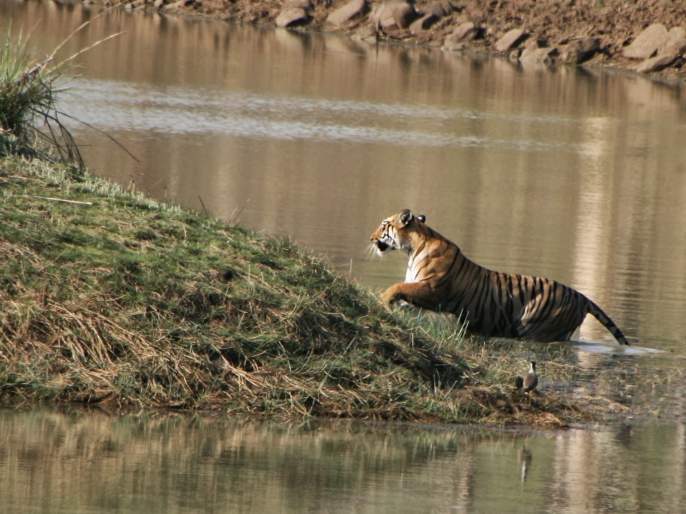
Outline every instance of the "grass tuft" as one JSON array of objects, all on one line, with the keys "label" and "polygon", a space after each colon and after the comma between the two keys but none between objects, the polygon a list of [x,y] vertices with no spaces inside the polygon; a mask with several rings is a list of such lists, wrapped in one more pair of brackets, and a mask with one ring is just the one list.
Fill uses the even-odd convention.
[{"label": "grass tuft", "polygon": [[[21,33],[15,36],[9,29],[0,45],[0,157],[15,154],[39,158],[52,162],[58,162],[71,165],[81,172],[85,169],[79,148],[69,130],[61,120],[72,117],[57,109],[57,97],[60,91],[58,84],[63,70],[80,55],[118,35],[113,34],[96,42],[61,60],[57,60],[58,53],[71,38],[90,24],[91,20],[80,25],[48,55],[41,59],[35,59],[29,50],[29,39]],[[121,147],[118,142],[105,134],[109,138]],[[93,130],[98,130],[86,124]]]},{"label": "grass tuft", "polygon": [[82,168],[83,164],[80,154],[71,134],[61,121],[56,105],[56,99],[58,88],[56,83],[60,76],[59,66],[51,66],[52,56],[40,61],[33,60],[28,49],[28,40],[20,33],[17,37],[13,37],[10,29],[0,47],[0,155],[20,154],[33,156],[38,155],[51,160],[55,159],[75,164]]}]

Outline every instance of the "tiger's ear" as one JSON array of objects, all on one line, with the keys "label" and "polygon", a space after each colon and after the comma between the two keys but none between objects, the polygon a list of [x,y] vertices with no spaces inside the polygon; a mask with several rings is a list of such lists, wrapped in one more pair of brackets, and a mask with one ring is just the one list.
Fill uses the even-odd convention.
[{"label": "tiger's ear", "polygon": [[422,214],[423,215],[418,215],[416,216],[417,220],[423,223],[425,223],[426,219],[426,216]]},{"label": "tiger's ear", "polygon": [[401,222],[403,226],[407,226],[410,222],[411,223],[414,218],[414,216],[410,209],[405,209],[401,212],[400,217],[400,222]]}]

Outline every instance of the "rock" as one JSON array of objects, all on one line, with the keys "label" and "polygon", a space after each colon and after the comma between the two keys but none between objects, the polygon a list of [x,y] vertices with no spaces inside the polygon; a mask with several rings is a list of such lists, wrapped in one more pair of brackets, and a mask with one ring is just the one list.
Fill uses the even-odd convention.
[{"label": "rock", "polygon": [[513,63],[517,64],[518,63],[522,52],[521,48],[513,48],[507,55],[508,60]]},{"label": "rock", "polygon": [[674,54],[678,57],[680,55],[685,51],[686,31],[683,27],[673,27],[668,33],[668,40],[658,49],[657,56],[661,56],[663,57]]},{"label": "rock", "polygon": [[172,3],[166,3],[165,1],[165,4],[161,6],[162,7],[160,8],[166,12],[174,12],[182,8],[184,5],[185,0],[178,0]]},{"label": "rock", "polygon": [[669,66],[677,59],[678,55],[667,55],[661,56],[659,55],[654,57],[646,59],[637,66],[636,70],[641,73],[646,73],[659,71]]},{"label": "rock", "polygon": [[556,63],[556,59],[559,53],[556,48],[549,47],[541,48],[529,47],[524,49],[524,50],[519,58],[520,63],[524,66],[541,65],[552,66]]},{"label": "rock", "polygon": [[434,24],[439,21],[439,17],[432,14],[426,14],[413,22],[409,27],[410,31],[413,35],[418,36],[422,34],[428,30]]},{"label": "rock", "polygon": [[350,2],[330,13],[327,18],[327,22],[338,27],[339,27],[366,13],[368,8],[367,0],[351,0]]},{"label": "rock", "polygon": [[449,1],[445,0],[439,0],[432,2],[422,9],[421,12],[424,15],[432,15],[439,19],[450,14],[454,11],[454,7]]},{"label": "rock", "polygon": [[461,50],[465,48],[466,42],[476,38],[482,30],[478,25],[469,21],[467,21],[457,26],[445,39],[443,42],[443,50]]},{"label": "rock", "polygon": [[525,40],[529,35],[522,29],[513,29],[504,34],[495,44],[495,51],[502,53],[506,53],[515,48]]},{"label": "rock", "polygon": [[381,5],[376,8],[370,17],[372,23],[381,28],[386,29],[395,27],[403,29],[409,27],[417,15],[413,5],[406,1],[396,0],[384,1]]},{"label": "rock", "polygon": [[479,31],[479,27],[472,22],[464,22],[455,28],[451,34],[447,36],[446,41],[449,39],[452,41],[457,42],[468,41],[475,38]]},{"label": "rock", "polygon": [[600,41],[598,38],[589,37],[571,40],[561,54],[561,61],[568,64],[580,64],[592,58],[600,49]]},{"label": "rock", "polygon": [[665,44],[659,50],[656,56],[646,59],[637,66],[636,71],[643,73],[659,71],[669,66],[677,60],[686,50],[686,33],[679,31],[673,33],[670,30],[670,36]]},{"label": "rock", "polygon": [[664,45],[669,40],[669,35],[665,26],[659,23],[654,23],[642,31],[631,44],[624,48],[623,55],[628,58],[635,59],[646,59],[654,55],[660,47]]},{"label": "rock", "polygon": [[311,0],[287,0],[284,5],[284,7],[293,8],[298,8],[308,10],[312,8]]},{"label": "rock", "polygon": [[275,21],[277,27],[282,27],[282,28],[305,24],[311,19],[304,9],[297,7],[287,7],[279,14]]},{"label": "rock", "polygon": [[668,40],[667,45],[671,42],[680,40],[686,38],[686,29],[680,26],[674,27],[668,32]]}]

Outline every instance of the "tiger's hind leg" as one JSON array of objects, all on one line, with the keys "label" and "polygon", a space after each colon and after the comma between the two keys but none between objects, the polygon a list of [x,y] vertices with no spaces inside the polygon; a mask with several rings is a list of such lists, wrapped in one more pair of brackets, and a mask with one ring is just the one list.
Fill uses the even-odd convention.
[{"label": "tiger's hind leg", "polygon": [[560,341],[567,341],[582,323],[587,313],[584,298],[581,294],[571,288],[557,284],[554,294],[539,293],[527,303],[517,326],[518,337],[545,342]]}]

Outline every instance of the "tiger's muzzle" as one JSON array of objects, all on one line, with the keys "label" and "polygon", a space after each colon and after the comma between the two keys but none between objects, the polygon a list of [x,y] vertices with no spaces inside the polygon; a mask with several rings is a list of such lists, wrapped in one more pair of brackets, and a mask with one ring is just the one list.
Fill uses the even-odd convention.
[{"label": "tiger's muzzle", "polygon": [[375,241],[375,245],[378,251],[383,253],[384,252],[390,248],[390,246],[386,243],[380,240]]}]

